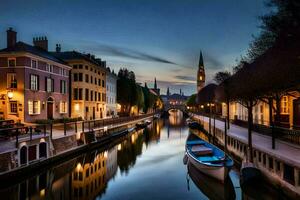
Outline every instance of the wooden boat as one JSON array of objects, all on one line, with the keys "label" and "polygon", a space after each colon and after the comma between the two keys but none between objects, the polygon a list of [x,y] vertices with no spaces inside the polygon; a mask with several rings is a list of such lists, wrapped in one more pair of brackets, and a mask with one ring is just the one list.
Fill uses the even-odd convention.
[{"label": "wooden boat", "polygon": [[227,178],[228,174],[234,163],[232,159],[221,150],[215,146],[203,140],[194,134],[192,132],[188,137],[186,143],[186,154],[188,158],[188,164],[190,163],[203,173],[223,182]]},{"label": "wooden boat", "polygon": [[222,183],[215,179],[211,177],[206,175],[197,169],[197,168],[190,164],[188,164],[187,167],[189,176],[202,193],[206,195],[210,200],[235,200],[236,196],[233,184],[231,178],[229,177]]}]

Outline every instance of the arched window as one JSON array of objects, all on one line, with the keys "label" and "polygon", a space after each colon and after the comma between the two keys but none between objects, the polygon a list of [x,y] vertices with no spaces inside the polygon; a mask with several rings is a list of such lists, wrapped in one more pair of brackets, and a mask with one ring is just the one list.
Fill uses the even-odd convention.
[{"label": "arched window", "polygon": [[22,146],[20,150],[20,165],[27,164],[27,146]]}]

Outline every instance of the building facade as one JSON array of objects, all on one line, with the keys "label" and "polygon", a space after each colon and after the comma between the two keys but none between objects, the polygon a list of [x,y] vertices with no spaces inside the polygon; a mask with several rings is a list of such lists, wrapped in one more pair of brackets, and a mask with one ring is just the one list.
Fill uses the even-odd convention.
[{"label": "building facade", "polygon": [[111,72],[110,71],[109,67],[107,70],[106,77],[106,117],[113,117],[117,116],[117,77],[115,73]]},{"label": "building facade", "polygon": [[[294,91],[292,95],[286,95],[281,97],[280,102],[280,117],[279,122],[281,127],[289,128],[300,129],[300,92]],[[267,100],[263,101],[259,100],[253,109],[253,120],[254,124],[259,124],[269,126],[270,124],[270,111],[269,105]],[[247,121],[248,115],[247,108],[237,102],[230,102],[229,111],[231,121],[232,120],[238,120]],[[222,103],[222,115],[225,116],[227,115],[226,110],[226,104]],[[273,100],[273,113],[272,120],[275,121],[275,112],[276,104]]]},{"label": "building facade", "polygon": [[68,117],[69,89],[68,91],[69,76],[71,68],[62,60],[54,56],[48,52],[48,41],[46,37],[34,38],[33,40],[34,46],[21,42],[17,42],[17,33],[11,28],[7,30],[7,48],[0,50],[0,66],[1,70],[0,77],[0,118],[7,119],[12,119],[17,122],[34,122],[38,120],[61,118]]},{"label": "building facade", "polygon": [[60,45],[57,45],[56,53],[52,53],[69,64],[68,65],[72,66],[71,77],[70,81],[71,89],[70,95],[71,103],[70,109],[71,117],[80,117],[86,120],[101,119],[106,117],[106,68],[105,63],[99,59],[97,59],[89,54],[85,54],[73,51],[60,52]]}]

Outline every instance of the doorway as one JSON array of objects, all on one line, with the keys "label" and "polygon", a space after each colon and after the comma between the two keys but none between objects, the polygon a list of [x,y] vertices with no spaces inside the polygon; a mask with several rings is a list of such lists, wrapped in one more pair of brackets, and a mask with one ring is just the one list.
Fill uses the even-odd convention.
[{"label": "doorway", "polygon": [[293,125],[295,129],[300,129],[300,98],[296,99],[293,102]]},{"label": "doorway", "polygon": [[47,100],[47,118],[52,120],[53,118],[53,106],[54,102],[53,98],[49,97]]}]

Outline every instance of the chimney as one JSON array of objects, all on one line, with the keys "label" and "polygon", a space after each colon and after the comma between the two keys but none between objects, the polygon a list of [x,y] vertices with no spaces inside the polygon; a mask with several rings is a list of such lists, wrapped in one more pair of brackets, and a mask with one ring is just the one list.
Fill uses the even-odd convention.
[{"label": "chimney", "polygon": [[10,27],[7,31],[7,48],[11,48],[15,46],[17,38],[17,32],[16,32]]},{"label": "chimney", "polygon": [[56,44],[56,53],[60,53],[61,51],[61,45],[60,44]]},{"label": "chimney", "polygon": [[34,38],[33,39],[33,43],[35,47],[38,47],[47,51],[48,51],[48,42],[47,37],[36,37]]}]

